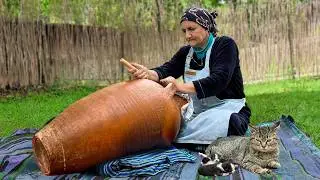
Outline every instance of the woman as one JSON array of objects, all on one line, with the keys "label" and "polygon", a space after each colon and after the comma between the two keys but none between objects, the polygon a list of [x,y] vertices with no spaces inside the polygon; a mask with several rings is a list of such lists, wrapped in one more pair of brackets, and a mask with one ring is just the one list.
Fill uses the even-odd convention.
[{"label": "woman", "polygon": [[[209,13],[205,10],[200,8],[192,8],[187,10],[181,18],[181,28],[189,45],[183,47],[173,56],[171,60],[156,68],[150,70],[139,64],[133,63],[136,69],[127,69],[136,78],[146,78],[164,84],[173,83],[178,91],[189,95],[190,101],[187,108],[183,110],[183,124],[175,141],[176,143],[191,144],[209,144],[217,138],[232,135],[244,135],[247,129],[251,112],[249,108],[245,103],[245,96],[243,88],[243,81],[239,63],[238,49],[236,44],[233,39],[223,36],[218,38],[215,20],[217,13]],[[182,75],[185,82],[181,83],[175,80]]]}]

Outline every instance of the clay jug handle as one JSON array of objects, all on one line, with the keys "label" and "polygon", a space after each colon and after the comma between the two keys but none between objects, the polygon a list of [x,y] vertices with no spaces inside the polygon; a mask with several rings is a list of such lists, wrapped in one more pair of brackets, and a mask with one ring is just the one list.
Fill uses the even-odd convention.
[{"label": "clay jug handle", "polygon": [[166,93],[171,97],[176,93],[176,88],[173,83],[170,83],[164,88]]}]

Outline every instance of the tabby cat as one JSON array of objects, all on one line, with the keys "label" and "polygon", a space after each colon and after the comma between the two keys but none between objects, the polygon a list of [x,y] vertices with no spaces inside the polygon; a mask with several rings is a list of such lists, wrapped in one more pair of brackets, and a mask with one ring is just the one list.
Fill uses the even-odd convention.
[{"label": "tabby cat", "polygon": [[280,120],[269,126],[250,126],[251,134],[249,137],[239,136],[231,136],[227,137],[219,138],[210,144],[205,151],[206,155],[202,154],[203,157],[201,165],[199,169],[199,174],[207,176],[224,176],[232,174],[234,172],[234,168],[238,165],[246,169],[255,173],[261,174],[266,173],[271,173],[271,169],[281,167],[278,159],[279,153],[278,137],[276,133],[280,126]]}]

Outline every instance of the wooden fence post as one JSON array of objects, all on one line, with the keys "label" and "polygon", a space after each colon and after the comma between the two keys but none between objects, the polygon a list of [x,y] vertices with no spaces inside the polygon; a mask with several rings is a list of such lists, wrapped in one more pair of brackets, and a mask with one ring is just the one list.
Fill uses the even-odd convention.
[{"label": "wooden fence post", "polygon": [[293,30],[293,25],[291,15],[292,17],[293,11],[292,12],[293,7],[292,2],[291,3],[290,0],[286,3],[288,4],[287,9],[287,14],[288,32],[289,49],[290,57],[290,72],[292,79],[295,79],[296,70],[294,61],[294,57],[293,40],[293,35],[294,37]]},{"label": "wooden fence post", "polygon": [[[124,32],[121,32],[120,35],[120,40],[121,38],[120,42],[121,40],[120,44],[121,42],[120,49],[120,58],[118,59],[123,58],[124,58],[124,54],[125,56],[124,51]],[[124,69],[123,65],[120,65],[121,73],[121,81],[125,80],[124,79]]]}]

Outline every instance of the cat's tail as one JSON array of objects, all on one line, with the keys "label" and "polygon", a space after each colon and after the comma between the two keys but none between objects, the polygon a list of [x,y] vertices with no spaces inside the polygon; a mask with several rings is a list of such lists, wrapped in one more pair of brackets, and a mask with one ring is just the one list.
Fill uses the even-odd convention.
[{"label": "cat's tail", "polygon": [[198,172],[200,175],[207,176],[226,176],[230,175],[234,173],[237,167],[238,166],[230,161],[223,161],[222,163],[217,154],[214,154],[214,159],[212,159],[208,156],[204,154],[200,153],[199,154],[202,158],[201,166],[199,167]]}]

